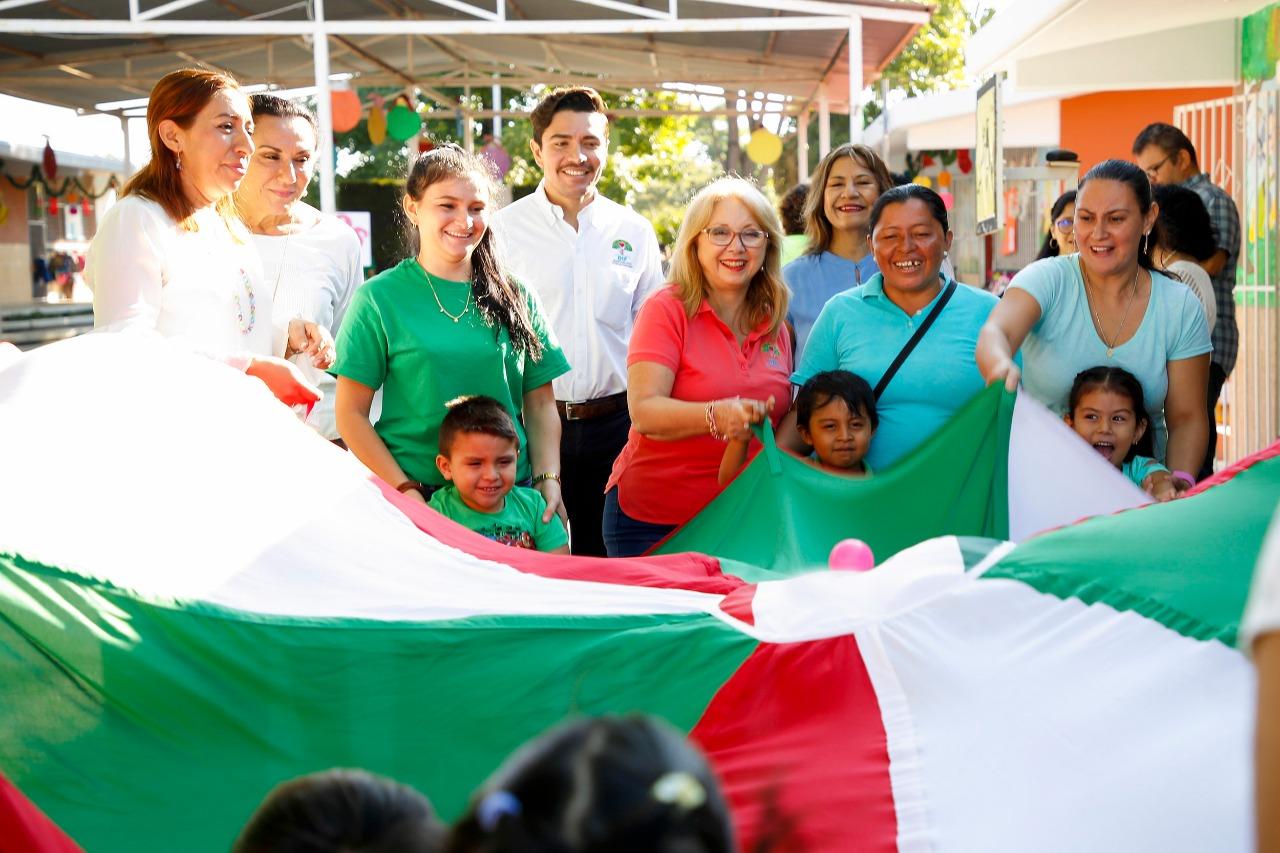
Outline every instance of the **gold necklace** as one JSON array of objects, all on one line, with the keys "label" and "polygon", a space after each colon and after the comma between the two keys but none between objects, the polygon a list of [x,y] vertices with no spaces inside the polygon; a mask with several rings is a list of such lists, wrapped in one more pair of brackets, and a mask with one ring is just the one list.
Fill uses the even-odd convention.
[{"label": "gold necklace", "polygon": [[463,309],[455,316],[445,309],[439,297],[434,281],[433,276],[427,271],[420,261],[419,264],[427,278],[433,295],[440,311],[452,320],[455,324],[459,322],[469,309],[471,302],[471,289],[468,287]]},{"label": "gold necklace", "polygon": [[1110,343],[1107,342],[1101,314],[1092,302],[1092,287],[1085,267],[1081,258],[1080,268],[1086,291],[1086,299],[1090,306],[1096,320],[1098,334],[1103,343],[1107,345],[1107,357],[1111,358],[1117,345],[1119,338],[1123,331],[1130,310],[1135,299],[1141,267],[1136,272],[1129,300],[1127,304],[1120,324]]}]

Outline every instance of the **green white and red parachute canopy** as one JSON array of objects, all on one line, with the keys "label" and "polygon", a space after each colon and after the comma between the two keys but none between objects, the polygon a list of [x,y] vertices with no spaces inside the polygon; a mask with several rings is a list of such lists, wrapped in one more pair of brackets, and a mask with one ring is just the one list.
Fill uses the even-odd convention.
[{"label": "green white and red parachute canopy", "polygon": [[[706,749],[728,792],[744,849],[783,819],[794,829],[789,849],[844,851],[1246,851],[1251,845],[1252,671],[1233,644],[1257,552],[1280,490],[1280,460],[1260,456],[1183,501],[1110,513],[1140,503],[1085,446],[1065,440],[1050,417],[994,389],[983,394],[937,442],[946,448],[944,480],[915,464],[834,491],[787,458],[764,453],[733,488],[671,540],[695,539],[708,554],[670,554],[622,561],[556,557],[491,544],[377,483],[355,460],[311,434],[253,380],[149,338],[91,335],[24,355],[0,371],[0,769],[88,851],[224,850],[259,800],[278,780],[333,766],[359,766],[403,780],[428,794],[446,818],[459,814],[470,791],[518,745],[569,715],[640,711],[662,715]],[[863,537],[887,560],[867,574],[813,570],[832,540]],[[1015,545],[1035,528],[1068,525]]]}]

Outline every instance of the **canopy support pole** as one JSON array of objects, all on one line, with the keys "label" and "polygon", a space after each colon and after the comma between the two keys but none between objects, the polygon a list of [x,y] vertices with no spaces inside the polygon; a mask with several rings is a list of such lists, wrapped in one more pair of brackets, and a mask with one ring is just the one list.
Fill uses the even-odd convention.
[{"label": "canopy support pole", "polygon": [[313,0],[315,27],[313,37],[313,61],[315,78],[320,147],[319,158],[319,198],[321,210],[330,215],[336,211],[335,160],[330,81],[330,59],[327,30],[324,15],[324,0]]}]

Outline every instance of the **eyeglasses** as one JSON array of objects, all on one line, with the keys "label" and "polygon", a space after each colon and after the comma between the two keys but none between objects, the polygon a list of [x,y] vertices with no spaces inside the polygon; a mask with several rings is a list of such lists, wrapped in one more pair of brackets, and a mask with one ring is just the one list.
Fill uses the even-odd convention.
[{"label": "eyeglasses", "polygon": [[712,244],[719,246],[729,246],[735,238],[739,239],[744,249],[757,248],[766,244],[769,236],[767,231],[749,228],[738,232],[723,226],[704,228],[702,233],[706,235]]},{"label": "eyeglasses", "polygon": [[1173,155],[1171,153],[1157,163],[1150,167],[1143,169],[1149,178],[1154,179],[1156,176],[1160,168],[1171,159]]},{"label": "eyeglasses", "polygon": [[1057,226],[1058,230],[1065,233],[1073,231],[1074,221],[1070,218],[1064,218],[1057,220],[1054,224]]}]

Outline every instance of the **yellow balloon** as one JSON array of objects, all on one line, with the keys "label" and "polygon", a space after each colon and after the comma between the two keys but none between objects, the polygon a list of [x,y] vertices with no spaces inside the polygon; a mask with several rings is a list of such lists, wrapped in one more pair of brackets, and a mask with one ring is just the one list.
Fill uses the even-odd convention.
[{"label": "yellow balloon", "polygon": [[375,104],[370,107],[369,115],[367,121],[367,129],[371,142],[375,145],[380,145],[385,141],[387,133],[387,127],[386,114],[379,105]]},{"label": "yellow balloon", "polygon": [[929,176],[920,174],[913,179],[913,183],[914,183],[924,187],[931,188],[933,185],[933,181]]},{"label": "yellow balloon", "polygon": [[783,146],[781,138],[765,128],[760,128],[753,132],[745,150],[749,158],[754,162],[761,165],[768,165],[777,161],[782,154]]}]

